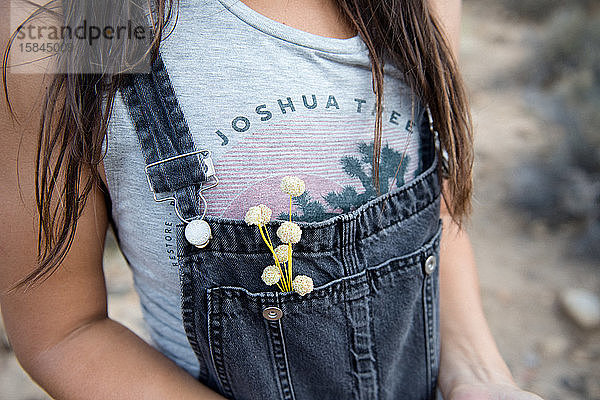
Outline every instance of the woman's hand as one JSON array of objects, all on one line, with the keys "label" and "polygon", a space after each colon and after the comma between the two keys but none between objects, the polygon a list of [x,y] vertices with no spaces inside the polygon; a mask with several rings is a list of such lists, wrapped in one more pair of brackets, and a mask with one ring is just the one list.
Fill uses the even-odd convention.
[{"label": "woman's hand", "polygon": [[543,400],[538,396],[530,392],[524,391],[512,384],[462,384],[455,387],[450,393],[448,398],[444,398],[444,400]]}]

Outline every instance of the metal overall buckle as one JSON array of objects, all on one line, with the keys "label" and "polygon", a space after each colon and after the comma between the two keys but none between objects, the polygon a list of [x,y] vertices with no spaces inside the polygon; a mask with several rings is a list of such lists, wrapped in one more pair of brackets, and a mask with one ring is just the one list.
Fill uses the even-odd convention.
[{"label": "metal overall buckle", "polygon": [[[186,223],[185,234],[186,238],[190,243],[199,248],[204,248],[212,237],[211,228],[204,219],[206,214],[207,204],[206,200],[202,194],[203,191],[210,189],[218,185],[219,181],[215,173],[214,164],[212,158],[212,153],[208,150],[198,150],[178,155],[154,162],[146,165],[145,168],[146,177],[148,182],[149,188],[153,195],[154,201],[161,202],[172,200],[174,203],[175,212],[179,219]],[[173,196],[158,197],[152,185],[149,174],[149,169],[161,164],[188,156],[195,156],[197,157],[207,181],[203,182],[198,190],[198,195],[202,202],[202,215],[198,218],[189,220],[183,217],[178,206],[177,199]]]},{"label": "metal overall buckle", "polygon": [[430,107],[426,105],[426,111],[428,119],[429,127],[431,133],[433,134],[436,151],[441,155],[441,168],[444,179],[449,177],[449,157],[448,152],[444,149],[442,147],[438,131],[435,129],[435,125]]}]

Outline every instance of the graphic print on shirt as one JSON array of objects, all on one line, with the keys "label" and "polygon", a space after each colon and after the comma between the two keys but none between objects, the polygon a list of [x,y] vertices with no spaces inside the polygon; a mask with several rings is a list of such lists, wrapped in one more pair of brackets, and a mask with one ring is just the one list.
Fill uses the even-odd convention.
[{"label": "graphic print on shirt", "polygon": [[[230,119],[215,129],[205,144],[212,151],[216,172],[220,182],[216,188],[204,192],[209,205],[206,214],[242,220],[249,207],[262,203],[272,208],[278,219],[288,219],[289,203],[279,190],[280,179],[287,175],[298,176],[306,182],[307,192],[294,200],[292,215],[296,221],[316,222],[353,210],[376,196],[373,180],[373,135],[376,110],[374,96],[339,97],[334,94],[298,94],[294,96],[284,96],[252,105],[247,112],[234,112]],[[380,168],[380,185],[381,193],[400,186],[418,174],[418,135],[413,134],[413,104],[398,104],[397,107],[384,106]]]},{"label": "graphic print on shirt", "polygon": [[[376,189],[373,183],[372,173],[373,169],[373,142],[369,144],[362,142],[357,145],[361,158],[350,156],[344,156],[340,161],[344,171],[348,176],[358,179],[363,187],[363,191],[359,193],[353,185],[346,185],[340,192],[332,191],[321,197],[327,205],[323,205],[323,201],[313,200],[309,190],[305,190],[303,194],[293,199],[293,203],[296,207],[297,212],[292,214],[292,219],[297,221],[312,222],[322,221],[335,216],[339,213],[352,211],[376,196]],[[401,187],[404,183],[404,178],[407,165],[411,160],[410,154],[397,152],[386,144],[381,150],[379,178],[381,193],[387,193],[391,187]],[[289,212],[279,214],[278,219],[289,220]],[[329,206],[329,211],[325,206]]]}]

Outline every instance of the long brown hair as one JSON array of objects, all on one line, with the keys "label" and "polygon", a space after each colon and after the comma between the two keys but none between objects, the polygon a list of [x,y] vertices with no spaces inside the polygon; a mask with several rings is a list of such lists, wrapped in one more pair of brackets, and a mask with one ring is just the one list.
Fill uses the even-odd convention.
[{"label": "long brown hair", "polygon": [[[439,152],[447,154],[444,173],[447,190],[444,194],[444,201],[454,220],[460,224],[469,213],[472,188],[472,130],[468,105],[463,83],[447,39],[427,0],[335,0],[341,12],[366,43],[371,59],[373,82],[377,110],[374,130],[373,183],[379,194],[379,161],[381,149],[384,63],[388,61],[403,71],[406,83],[431,111],[441,144]],[[36,172],[36,199],[39,216],[38,257],[39,265],[18,284],[42,282],[56,270],[66,255],[72,243],[77,223],[91,190],[102,183],[98,169],[103,157],[103,144],[114,99],[123,75],[106,73],[84,74],[70,69],[54,76],[46,93],[39,133]],[[178,0],[147,0],[147,4],[152,10],[152,39],[147,50],[154,57],[161,41],[178,11]],[[66,24],[74,23],[84,10],[77,10],[77,3],[90,3],[103,8],[103,12],[133,12],[140,9],[140,0],[113,0],[118,6],[108,7],[105,2],[80,2],[76,0],[62,0],[61,16]],[[2,76],[6,102],[10,105],[7,84],[7,61],[14,34],[4,52]],[[120,52],[102,62],[122,63],[128,49],[124,47]],[[36,12],[57,12],[49,7],[52,1]],[[53,196],[61,197],[61,202],[52,202]],[[84,171],[89,178],[82,182],[81,178]]]}]

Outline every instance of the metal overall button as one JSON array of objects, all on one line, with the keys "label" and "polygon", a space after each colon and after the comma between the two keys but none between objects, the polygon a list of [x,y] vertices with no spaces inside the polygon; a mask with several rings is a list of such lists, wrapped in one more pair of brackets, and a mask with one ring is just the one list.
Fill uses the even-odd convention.
[{"label": "metal overall button", "polygon": [[430,275],[435,269],[437,265],[437,261],[435,256],[431,255],[426,259],[424,267],[424,270],[427,275]]},{"label": "metal overall button", "polygon": [[184,232],[186,238],[188,242],[199,248],[204,248],[212,237],[211,229],[209,225],[205,220],[201,219],[196,219],[191,221],[187,224]]},{"label": "metal overall button", "polygon": [[283,314],[282,310],[277,307],[268,307],[263,310],[263,317],[268,320],[275,321],[280,319],[283,315]]}]

